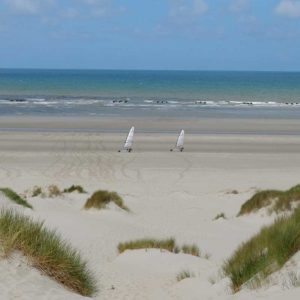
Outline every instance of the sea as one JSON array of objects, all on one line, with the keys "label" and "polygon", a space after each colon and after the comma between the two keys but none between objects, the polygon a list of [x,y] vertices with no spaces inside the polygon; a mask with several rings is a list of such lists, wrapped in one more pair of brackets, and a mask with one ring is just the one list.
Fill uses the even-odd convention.
[{"label": "sea", "polygon": [[74,70],[20,69],[0,69],[0,116],[94,116],[117,117],[139,117],[210,118],[280,118],[287,119],[300,118],[300,72],[258,72],[224,71],[170,71],[138,70]]}]

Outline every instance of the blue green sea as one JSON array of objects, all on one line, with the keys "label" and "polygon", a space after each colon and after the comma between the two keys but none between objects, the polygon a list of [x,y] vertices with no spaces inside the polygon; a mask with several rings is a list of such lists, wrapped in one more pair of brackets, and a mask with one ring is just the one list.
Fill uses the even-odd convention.
[{"label": "blue green sea", "polygon": [[226,71],[152,71],[122,70],[52,70],[18,69],[0,69],[0,115],[7,115],[88,116],[130,116],[193,117],[230,117],[293,118],[298,118],[300,113],[300,72],[248,72]]}]

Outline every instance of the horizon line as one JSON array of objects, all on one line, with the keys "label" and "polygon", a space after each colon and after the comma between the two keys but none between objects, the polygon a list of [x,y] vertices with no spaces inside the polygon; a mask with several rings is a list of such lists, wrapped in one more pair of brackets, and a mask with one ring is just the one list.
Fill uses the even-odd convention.
[{"label": "horizon line", "polygon": [[51,70],[56,71],[54,70],[61,71],[155,71],[174,72],[178,71],[185,72],[270,72],[293,73],[299,73],[300,71],[300,70],[254,70],[240,69],[242,70],[236,69],[226,69],[228,70],[222,69],[158,69],[152,68],[154,69],[148,68],[150,69],[126,68],[91,68],[65,68],[33,67],[0,67],[0,70]]}]

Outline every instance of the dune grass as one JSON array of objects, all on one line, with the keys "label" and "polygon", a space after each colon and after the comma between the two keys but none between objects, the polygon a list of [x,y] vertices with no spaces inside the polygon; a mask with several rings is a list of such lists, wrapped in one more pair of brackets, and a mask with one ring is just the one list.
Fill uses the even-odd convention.
[{"label": "dune grass", "polygon": [[129,211],[128,207],[124,206],[123,199],[115,192],[111,192],[103,190],[101,190],[94,192],[94,193],[86,202],[84,206],[85,209],[95,208],[98,209],[102,209],[104,208],[111,202],[115,203],[116,205],[124,210]]},{"label": "dune grass", "polygon": [[226,215],[224,213],[220,213],[217,215],[216,216],[213,220],[217,220],[221,218],[226,219]]},{"label": "dune grass", "polygon": [[71,193],[75,191],[77,191],[79,193],[86,193],[86,192],[82,186],[78,185],[74,185],[70,186],[70,187],[63,190],[63,193]]},{"label": "dune grass", "polygon": [[297,185],[286,191],[272,190],[268,190],[260,191],[255,194],[247,201],[243,204],[238,215],[239,216],[253,212],[257,211],[264,207],[270,207],[270,212],[274,211],[277,212],[289,210],[292,208],[292,203],[300,201],[300,185]]},{"label": "dune grass", "polygon": [[36,197],[42,194],[42,188],[37,186],[33,187],[32,193],[32,197]]},{"label": "dune grass", "polygon": [[119,253],[123,253],[125,250],[148,249],[163,249],[173,253],[183,253],[191,255],[200,257],[200,251],[197,245],[193,244],[194,245],[188,245],[186,244],[181,247],[177,245],[175,239],[173,238],[163,239],[159,239],[149,238],[147,239],[139,239],[127,242],[119,243],[118,245],[118,249]]},{"label": "dune grass", "polygon": [[186,254],[190,254],[191,255],[200,257],[200,251],[198,246],[194,244],[192,245],[188,245],[186,244],[182,246],[181,251]]},{"label": "dune grass", "polygon": [[187,278],[195,277],[195,275],[191,272],[187,270],[185,270],[181,272],[176,276],[176,278],[178,282],[183,280]]},{"label": "dune grass", "polygon": [[118,248],[119,253],[121,253],[125,251],[125,250],[146,249],[156,248],[157,249],[162,249],[166,250],[170,252],[174,252],[175,246],[175,241],[172,237],[168,239],[163,239],[159,240],[155,239],[140,239],[132,241],[121,243],[119,243]]},{"label": "dune grass", "polygon": [[224,264],[223,269],[226,275],[230,277],[233,291],[238,291],[243,284],[253,278],[263,278],[282,267],[300,248],[300,207],[298,207],[291,215],[278,218],[272,225],[262,228],[261,231],[247,242],[241,245],[229,259]]},{"label": "dune grass", "polygon": [[0,188],[0,192],[1,192],[8,198],[12,201],[16,203],[25,207],[33,209],[33,208],[26,200],[22,198],[15,192],[12,189],[8,188]]},{"label": "dune grass", "polygon": [[20,214],[12,210],[2,210],[0,213],[0,241],[3,247],[5,256],[8,256],[12,251],[17,250],[27,257],[33,266],[39,270],[68,288],[84,296],[92,296],[96,291],[95,282],[91,273],[87,270],[86,263],[81,258],[78,252],[70,246],[54,231],[50,231],[43,226],[43,222],[35,222],[29,217]]},{"label": "dune grass", "polygon": [[62,193],[60,189],[55,185],[52,185],[48,186],[48,196],[52,198],[52,197],[56,197],[61,195]]}]

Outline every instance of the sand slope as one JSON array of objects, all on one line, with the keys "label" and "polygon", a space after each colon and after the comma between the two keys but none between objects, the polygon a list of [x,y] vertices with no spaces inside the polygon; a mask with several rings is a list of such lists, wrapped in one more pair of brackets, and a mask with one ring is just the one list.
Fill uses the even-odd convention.
[{"label": "sand slope", "polygon": [[[198,138],[189,137],[193,151],[180,153],[170,153],[163,148],[172,140],[171,136],[162,136],[152,151],[137,150],[130,154],[114,152],[123,136],[115,134],[112,138],[103,134],[89,133],[18,133],[10,134],[1,132],[2,142],[0,152],[0,186],[8,186],[20,192],[37,185],[45,186],[55,184],[62,188],[79,183],[90,193],[98,189],[107,189],[119,192],[130,209],[130,213],[113,208],[101,211],[84,211],[82,208],[88,195],[71,194],[56,198],[28,198],[35,210],[20,209],[35,219],[44,220],[47,227],[54,228],[75,247],[79,249],[97,278],[100,292],[94,299],[251,299],[255,297],[265,299],[299,299],[300,290],[293,287],[285,288],[280,282],[254,292],[246,289],[235,295],[230,294],[228,279],[218,275],[223,262],[240,243],[248,239],[264,225],[272,222],[274,217],[262,212],[253,215],[237,218],[236,216],[241,204],[251,196],[256,188],[272,188],[285,189],[300,182],[300,155],[294,151],[300,144],[300,137],[272,137],[278,149],[268,152],[260,146],[266,143],[262,138],[245,138],[232,137],[229,142],[224,136],[206,137],[205,142],[206,151],[196,152],[197,144],[204,141]],[[10,260],[0,260],[0,299],[77,299],[84,298],[66,290],[27,265],[21,255],[17,254]],[[119,242],[145,237],[165,238],[174,237],[179,245],[186,243],[196,243],[204,254],[210,254],[209,259],[182,254],[174,254],[157,250],[146,250],[127,251],[120,255],[116,251]],[[176,277],[184,269],[194,273],[196,277],[177,282]],[[0,206],[14,206],[0,195]],[[220,212],[225,212],[227,219],[212,220]],[[252,145],[250,151],[239,146],[239,142]],[[217,151],[213,151],[216,144],[220,145]],[[234,188],[239,194],[230,194]],[[298,255],[294,261],[300,262]],[[287,155],[287,143],[290,147]]]}]

